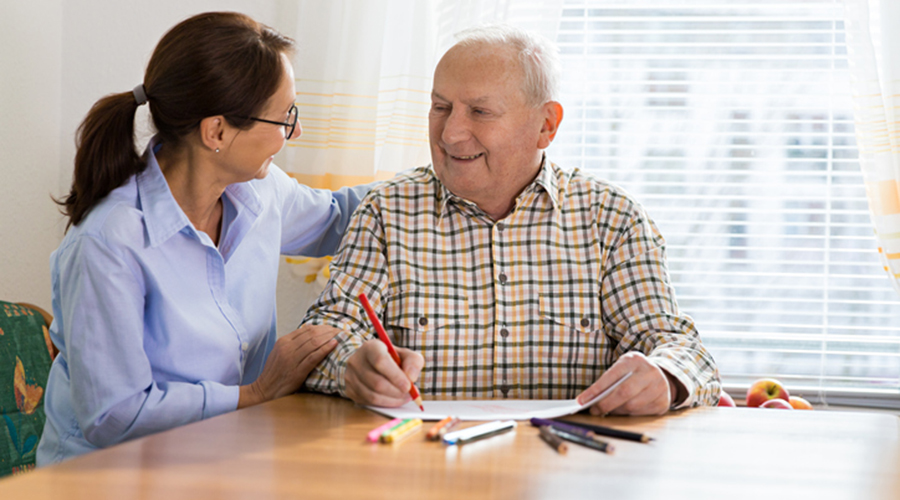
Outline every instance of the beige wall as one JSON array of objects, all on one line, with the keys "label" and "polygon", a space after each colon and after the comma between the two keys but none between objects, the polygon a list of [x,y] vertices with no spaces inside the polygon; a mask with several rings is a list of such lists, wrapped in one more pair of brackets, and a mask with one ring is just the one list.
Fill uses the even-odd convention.
[{"label": "beige wall", "polygon": [[50,302],[49,255],[58,244],[60,235],[57,211],[49,196],[58,194],[60,155],[62,48],[62,0],[38,0],[27,2],[3,2],[0,6],[0,299],[32,302],[49,308]]}]

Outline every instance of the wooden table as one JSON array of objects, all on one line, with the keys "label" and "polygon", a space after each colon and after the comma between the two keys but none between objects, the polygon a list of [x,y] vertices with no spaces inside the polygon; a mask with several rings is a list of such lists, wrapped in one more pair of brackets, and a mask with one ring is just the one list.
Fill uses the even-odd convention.
[{"label": "wooden table", "polygon": [[573,416],[573,420],[593,421],[651,434],[657,441],[647,444],[615,440],[616,453],[608,455],[572,445],[567,455],[560,455],[538,438],[537,430],[523,421],[515,432],[455,448],[423,440],[423,432],[395,445],[381,445],[364,442],[367,432],[387,419],[339,398],[303,393],[121,445],[16,477],[0,480],[0,499],[158,499],[377,498],[392,499],[455,498],[565,499],[572,498],[644,499],[689,498],[893,499],[900,499],[900,420],[894,415],[858,412],[784,411],[734,408],[699,408],[656,418],[640,418]]}]

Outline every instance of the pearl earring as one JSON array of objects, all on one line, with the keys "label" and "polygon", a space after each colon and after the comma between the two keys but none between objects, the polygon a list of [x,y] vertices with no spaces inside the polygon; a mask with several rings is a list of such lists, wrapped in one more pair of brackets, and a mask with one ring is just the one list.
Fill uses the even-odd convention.
[{"label": "pearl earring", "polygon": [[219,147],[218,149],[217,147],[215,150],[216,153],[219,153],[220,151]]}]

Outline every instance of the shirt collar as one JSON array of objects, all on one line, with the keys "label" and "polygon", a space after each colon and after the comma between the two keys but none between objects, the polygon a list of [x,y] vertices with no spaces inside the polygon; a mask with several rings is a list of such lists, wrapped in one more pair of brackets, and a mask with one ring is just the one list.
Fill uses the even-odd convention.
[{"label": "shirt collar", "polygon": [[[187,226],[194,230],[192,224],[175,199],[162,172],[155,155],[161,145],[157,136],[151,139],[145,152],[146,168],[137,177],[138,196],[151,247],[158,246]],[[259,195],[249,181],[229,185],[224,192],[231,200],[239,214],[245,207],[257,217],[263,207]]]},{"label": "shirt collar", "polygon": [[[549,195],[555,211],[559,210],[559,200],[564,194],[562,191],[565,187],[558,177],[555,166],[548,160],[545,152],[542,157],[541,167],[537,176],[522,192],[519,196],[521,198],[522,194],[542,189]],[[432,165],[432,174],[440,187],[437,193],[437,197],[439,220],[441,220],[446,212],[447,205],[450,200],[454,200],[458,203],[474,205],[474,203],[458,196],[454,194],[442,184],[435,174]]]},{"label": "shirt collar", "polygon": [[158,138],[153,136],[145,151],[146,167],[137,177],[138,197],[149,239],[150,247],[156,247],[187,226],[192,227],[191,223],[173,196],[158,163],[155,154],[159,149],[160,145]]},{"label": "shirt collar", "polygon": [[548,160],[545,152],[542,158],[541,168],[538,175],[532,184],[524,192],[541,188],[547,193],[551,200],[554,210],[558,211],[560,208],[559,200],[564,196],[565,183],[560,182],[560,173],[553,163]]}]

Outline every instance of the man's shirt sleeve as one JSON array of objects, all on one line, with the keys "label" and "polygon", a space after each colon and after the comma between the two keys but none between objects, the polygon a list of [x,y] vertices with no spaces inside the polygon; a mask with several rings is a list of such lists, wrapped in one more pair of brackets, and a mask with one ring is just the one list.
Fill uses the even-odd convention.
[{"label": "man's shirt sleeve", "polygon": [[693,320],[678,310],[674,289],[669,281],[664,240],[655,226],[640,206],[632,205],[625,211],[631,218],[629,223],[620,225],[621,230],[610,234],[609,246],[610,252],[603,269],[600,298],[602,307],[605,333],[618,341],[616,357],[635,350],[642,352],[661,368],[677,379],[687,390],[687,398],[674,404],[674,408],[716,404],[721,385],[717,368],[712,356],[702,344]]},{"label": "man's shirt sleeve", "polygon": [[338,345],[313,371],[306,380],[306,387],[319,392],[336,393],[346,397],[344,382],[344,373],[348,359],[367,340],[373,338],[374,329],[370,323],[357,297],[361,293],[365,293],[377,315],[383,316],[385,294],[389,285],[383,230],[376,203],[369,197],[352,217],[341,247],[330,266],[331,278],[316,303],[309,309],[303,323],[332,325],[343,330],[336,338]]}]

